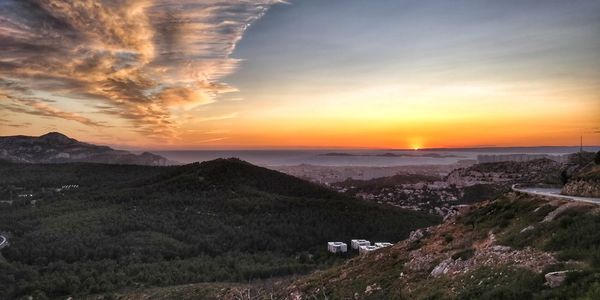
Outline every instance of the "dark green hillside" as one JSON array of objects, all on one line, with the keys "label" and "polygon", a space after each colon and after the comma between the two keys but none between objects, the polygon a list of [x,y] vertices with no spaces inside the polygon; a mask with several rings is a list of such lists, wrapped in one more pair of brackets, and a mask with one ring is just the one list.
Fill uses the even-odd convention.
[{"label": "dark green hillside", "polygon": [[[225,281],[242,281],[307,272],[316,268],[332,264],[339,260],[324,251],[327,240],[348,240],[355,237],[395,241],[405,238],[412,229],[434,224],[439,219],[427,215],[365,203],[336,193],[311,183],[235,159],[220,160],[177,167],[152,167],[85,164],[53,165],[28,165],[0,164],[0,187],[22,188],[34,192],[34,197],[15,200],[12,204],[0,204],[0,232],[8,232],[10,245],[1,252],[6,261],[0,263],[0,299],[36,295],[52,298],[103,292],[132,287],[173,285],[196,282]],[[57,192],[48,189],[67,184],[80,184],[80,189]]]},{"label": "dark green hillside", "polygon": [[121,186],[126,183],[130,183],[141,178],[153,178],[163,173],[167,170],[175,169],[177,167],[163,167],[120,165],[112,165],[84,163],[52,164],[19,164],[0,160],[0,188],[8,186],[20,186],[30,188],[41,188],[58,187],[68,184],[78,184],[82,187],[93,188],[116,185]]},{"label": "dark green hillside", "polygon": [[339,197],[338,194],[323,187],[298,178],[265,168],[260,168],[239,159],[232,158],[228,159],[218,159],[206,162],[189,164],[175,169],[150,180],[142,181],[138,184],[145,187],[160,188],[171,190],[182,188],[190,190],[203,191],[214,189],[225,191],[246,190],[261,191],[290,196],[302,196],[324,198]]}]

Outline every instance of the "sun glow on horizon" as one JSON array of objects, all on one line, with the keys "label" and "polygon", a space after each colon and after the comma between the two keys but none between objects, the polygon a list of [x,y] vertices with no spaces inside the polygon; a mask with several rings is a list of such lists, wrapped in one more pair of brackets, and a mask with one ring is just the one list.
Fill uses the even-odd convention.
[{"label": "sun glow on horizon", "polygon": [[538,1],[449,3],[445,1],[419,2],[407,6],[405,1],[331,1],[326,5],[316,0],[289,1],[269,0],[244,1],[148,0],[142,5],[126,5],[118,1],[99,0],[83,4],[52,5],[52,1],[41,1],[39,13],[31,13],[29,4],[16,0],[7,0],[0,7],[0,82],[0,135],[39,135],[56,130],[84,141],[143,149],[340,148],[418,149],[489,146],[578,145],[581,132],[587,145],[600,145],[600,44],[596,39],[600,1],[542,3]]}]

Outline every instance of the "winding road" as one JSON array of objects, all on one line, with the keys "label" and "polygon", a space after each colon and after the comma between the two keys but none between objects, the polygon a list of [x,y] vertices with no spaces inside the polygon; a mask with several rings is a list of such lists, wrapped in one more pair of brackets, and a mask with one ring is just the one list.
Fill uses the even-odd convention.
[{"label": "winding road", "polygon": [[6,237],[2,235],[0,235],[0,249],[4,248],[8,243],[8,241]]},{"label": "winding road", "polygon": [[514,191],[532,195],[535,195],[549,197],[566,200],[574,201],[591,203],[600,205],[600,198],[584,197],[564,195],[561,194],[561,189],[557,188],[548,188],[526,187],[520,187],[516,184],[512,185],[512,190]]}]

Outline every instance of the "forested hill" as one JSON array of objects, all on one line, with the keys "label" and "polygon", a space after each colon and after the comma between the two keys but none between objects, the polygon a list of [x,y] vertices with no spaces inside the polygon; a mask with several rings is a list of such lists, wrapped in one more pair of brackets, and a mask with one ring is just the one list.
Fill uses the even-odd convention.
[{"label": "forested hill", "polygon": [[138,182],[138,186],[149,187],[161,187],[171,190],[183,189],[200,191],[215,190],[225,191],[250,190],[290,196],[304,196],[322,198],[341,197],[338,193],[316,184],[279,172],[256,166],[244,161],[234,158],[230,158],[190,164],[175,168],[152,179]]},{"label": "forested hill", "polygon": [[0,227],[0,231],[9,237],[10,246],[1,250],[0,271],[0,299],[9,299],[32,295],[34,299],[57,298],[115,291],[126,288],[171,285],[197,282],[240,281],[302,273],[336,263],[343,258],[328,255],[325,251],[326,241],[362,238],[395,242],[404,239],[411,230],[438,222],[438,218],[419,213],[365,203],[336,193],[317,185],[235,159],[220,159],[213,161],[174,167],[127,166],[94,164],[28,164],[0,163]]}]

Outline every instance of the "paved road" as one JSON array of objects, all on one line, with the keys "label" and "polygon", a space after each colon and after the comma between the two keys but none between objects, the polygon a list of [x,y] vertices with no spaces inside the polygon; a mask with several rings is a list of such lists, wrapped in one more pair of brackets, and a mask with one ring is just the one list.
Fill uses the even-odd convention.
[{"label": "paved road", "polygon": [[7,238],[1,235],[0,236],[0,249],[1,249],[7,245]]},{"label": "paved road", "polygon": [[600,204],[600,198],[583,197],[563,195],[561,193],[560,195],[561,189],[557,188],[547,188],[525,187],[517,187],[516,185],[512,185],[512,190],[519,192],[533,195],[537,195],[567,200],[583,202],[598,204]]}]

